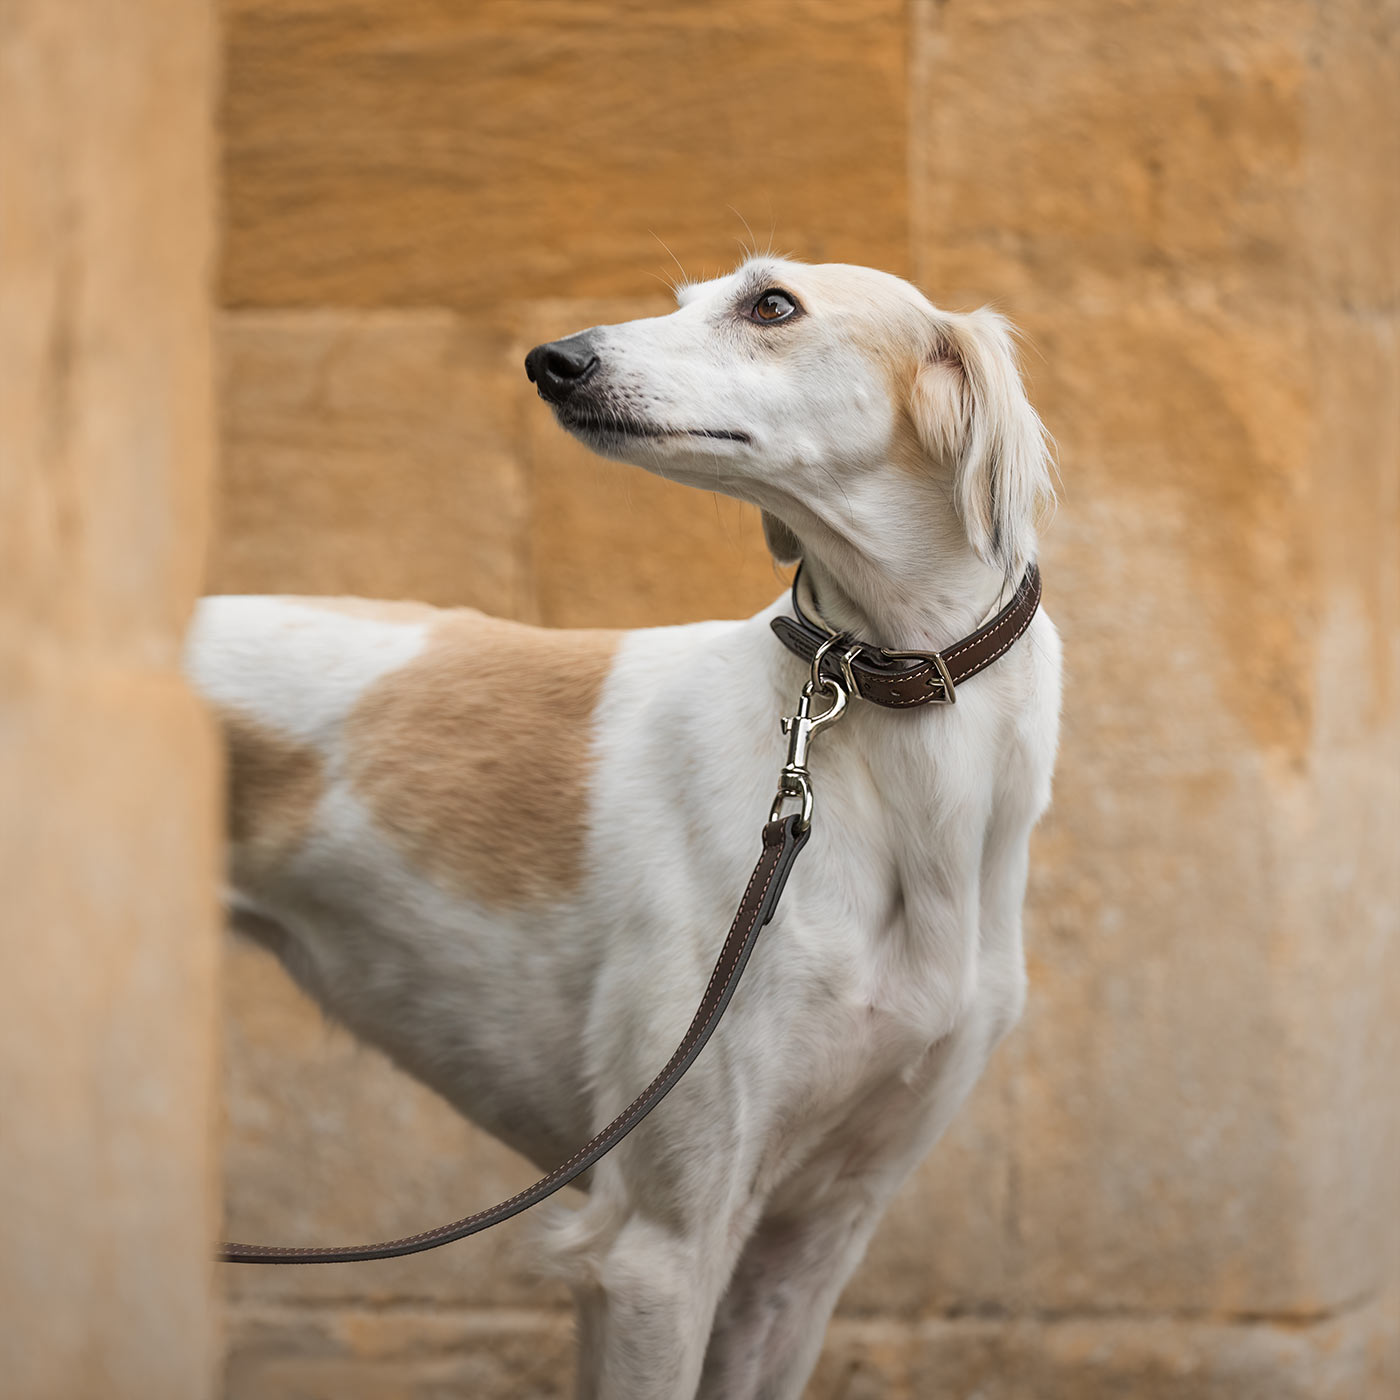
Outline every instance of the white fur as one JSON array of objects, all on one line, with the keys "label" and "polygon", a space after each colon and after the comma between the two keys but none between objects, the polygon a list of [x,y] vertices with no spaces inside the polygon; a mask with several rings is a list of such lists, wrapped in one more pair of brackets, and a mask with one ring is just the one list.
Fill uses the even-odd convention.
[{"label": "white fur", "polygon": [[[800,1396],[836,1300],[892,1195],[949,1122],[1025,999],[1021,920],[1029,831],[1048,801],[1059,713],[1059,639],[1043,612],[1024,638],[945,707],[890,712],[859,702],[814,745],[817,810],[810,843],[718,1034],[668,1102],[594,1172],[586,1204],[552,1219],[546,1243],[575,1283],[580,1313],[580,1395],[595,1400],[775,1400]],[[750,620],[631,632],[618,652],[597,713],[584,882],[574,897],[543,910],[504,914],[438,890],[393,852],[342,778],[338,723],[369,679],[417,654],[422,626],[341,617],[282,600],[210,600],[192,634],[190,670],[207,693],[321,747],[330,777],[313,836],[279,880],[237,894],[281,931],[287,963],[327,1008],[544,1168],[556,1164],[632,1098],[673,1050],[693,1011],[753,861],[784,748],[776,720],[791,709],[806,670],[768,631],[785,599]],[[756,502],[800,545],[827,616],[865,638],[895,647],[946,646],[994,612],[1034,547],[1034,510],[1048,488],[1044,443],[999,318],[940,313],[904,282],[865,270],[762,261],[684,293],[674,315],[586,333],[601,362],[590,393],[599,410],[670,430],[724,430],[746,439],[575,430],[594,447],[672,478]],[[803,308],[790,322],[756,326],[743,312],[769,286],[786,290]]]},{"label": "white fur", "polygon": [[407,625],[333,613],[283,597],[207,597],[199,603],[194,635],[218,639],[214,646],[189,648],[186,671],[207,698],[222,708],[247,712],[292,739],[310,744],[325,740],[345,718],[356,701],[374,681],[412,660],[421,648],[427,630],[423,624]]}]

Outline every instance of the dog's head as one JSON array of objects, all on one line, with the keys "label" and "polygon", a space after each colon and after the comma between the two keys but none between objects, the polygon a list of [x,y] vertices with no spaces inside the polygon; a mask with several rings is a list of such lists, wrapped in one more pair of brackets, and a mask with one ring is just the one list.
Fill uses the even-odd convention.
[{"label": "dog's head", "polygon": [[936,308],[904,280],[869,269],[758,258],[725,277],[682,289],[674,314],[585,331],[531,350],[525,369],[564,427],[594,450],[681,482],[739,497],[762,507],[770,547],[784,562],[834,541],[896,568],[912,551],[961,546],[1006,575],[1018,575],[1035,551],[1035,517],[1051,491],[1045,433],[1022,388],[1009,326],[994,312],[950,313]]}]

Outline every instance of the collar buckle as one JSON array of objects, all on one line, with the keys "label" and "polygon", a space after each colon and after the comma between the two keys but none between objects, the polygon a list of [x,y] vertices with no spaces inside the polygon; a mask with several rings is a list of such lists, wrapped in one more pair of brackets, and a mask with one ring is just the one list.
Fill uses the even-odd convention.
[{"label": "collar buckle", "polygon": [[941,652],[935,651],[903,651],[878,648],[881,657],[887,660],[898,660],[907,659],[933,665],[938,675],[942,692],[930,697],[930,703],[956,705],[956,687],[947,664]]}]

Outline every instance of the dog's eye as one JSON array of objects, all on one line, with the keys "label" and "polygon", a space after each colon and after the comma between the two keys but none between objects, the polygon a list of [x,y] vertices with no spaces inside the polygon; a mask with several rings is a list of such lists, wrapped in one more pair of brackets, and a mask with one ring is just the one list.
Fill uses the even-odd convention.
[{"label": "dog's eye", "polygon": [[772,322],[784,319],[792,315],[798,309],[792,299],[784,293],[776,290],[768,290],[755,301],[749,312],[750,318],[760,322]]}]

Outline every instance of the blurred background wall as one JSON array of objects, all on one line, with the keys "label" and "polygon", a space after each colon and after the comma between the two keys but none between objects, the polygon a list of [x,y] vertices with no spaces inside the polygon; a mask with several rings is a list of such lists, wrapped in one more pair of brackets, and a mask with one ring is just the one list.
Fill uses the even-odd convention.
[{"label": "blurred background wall", "polygon": [[[832,1328],[814,1396],[1020,1400],[1383,1400],[1400,1389],[1400,861],[1400,336],[1397,332],[1400,9],[1393,0],[1130,3],[1126,0],[712,0],[708,3],[225,0],[222,62],[221,471],[209,588],[415,596],[555,624],[664,622],[754,610],[779,589],[749,512],[588,458],[554,428],[519,368],[537,339],[666,308],[666,278],[727,269],[745,236],[806,258],[866,262],[912,277],[946,307],[994,302],[1028,331],[1031,390],[1059,442],[1065,498],[1044,547],[1048,607],[1066,636],[1069,681],[1056,806],[1037,836],[1028,923],[1031,1006],[949,1137],[900,1198]],[[35,1129],[5,1128],[2,1373],[25,1396],[198,1395],[213,1347],[206,1303],[213,766],[207,732],[170,670],[202,543],[206,452],[207,14],[192,0],[120,8],[14,0],[1,11],[7,247],[2,436],[6,928],[25,950],[0,982],[5,1097]],[[526,1171],[373,1055],[326,1026],[259,953],[228,948],[226,1214],[237,1237],[339,1241],[433,1224],[505,1194]],[[564,1293],[528,1277],[528,1221],[479,1241],[397,1264],[226,1273],[227,1395],[239,1400],[563,1396],[571,1345]]]},{"label": "blurred background wall", "polygon": [[[1400,1056],[1400,711],[1397,265],[1400,7],[1391,1],[1133,4],[1118,0],[453,3],[448,0],[228,0],[224,107],[223,472],[211,588],[414,596],[556,625],[660,623],[754,611],[780,588],[751,512],[592,459],[558,432],[520,370],[527,347],[576,328],[666,310],[668,278],[728,270],[748,238],[807,259],[866,262],[909,277],[953,309],[993,301],[1027,331],[1031,390],[1059,444],[1065,499],[1044,544],[1048,607],[1066,636],[1068,687],[1056,806],[1034,842],[1030,1010],[945,1142],[902,1195],[840,1308],[813,1395],[1001,1400],[1378,1398],[1396,1393]],[[522,1166],[319,1017],[260,952],[230,950],[227,1214],[237,1238],[338,1240],[405,1232],[493,1201],[527,1177]],[[454,1249],[385,1266],[229,1272],[229,1395],[235,1399],[564,1395],[571,1352],[565,1294],[528,1278],[528,1223]]]},{"label": "blurred background wall", "polygon": [[214,1393],[219,1330],[210,1247],[218,1222],[217,1128],[219,780],[212,728],[176,670],[181,636],[204,571],[214,431],[211,361],[216,53],[212,5],[205,0],[151,0],[121,7],[90,0],[6,0],[0,7],[0,1394],[8,1400],[200,1400]]}]

